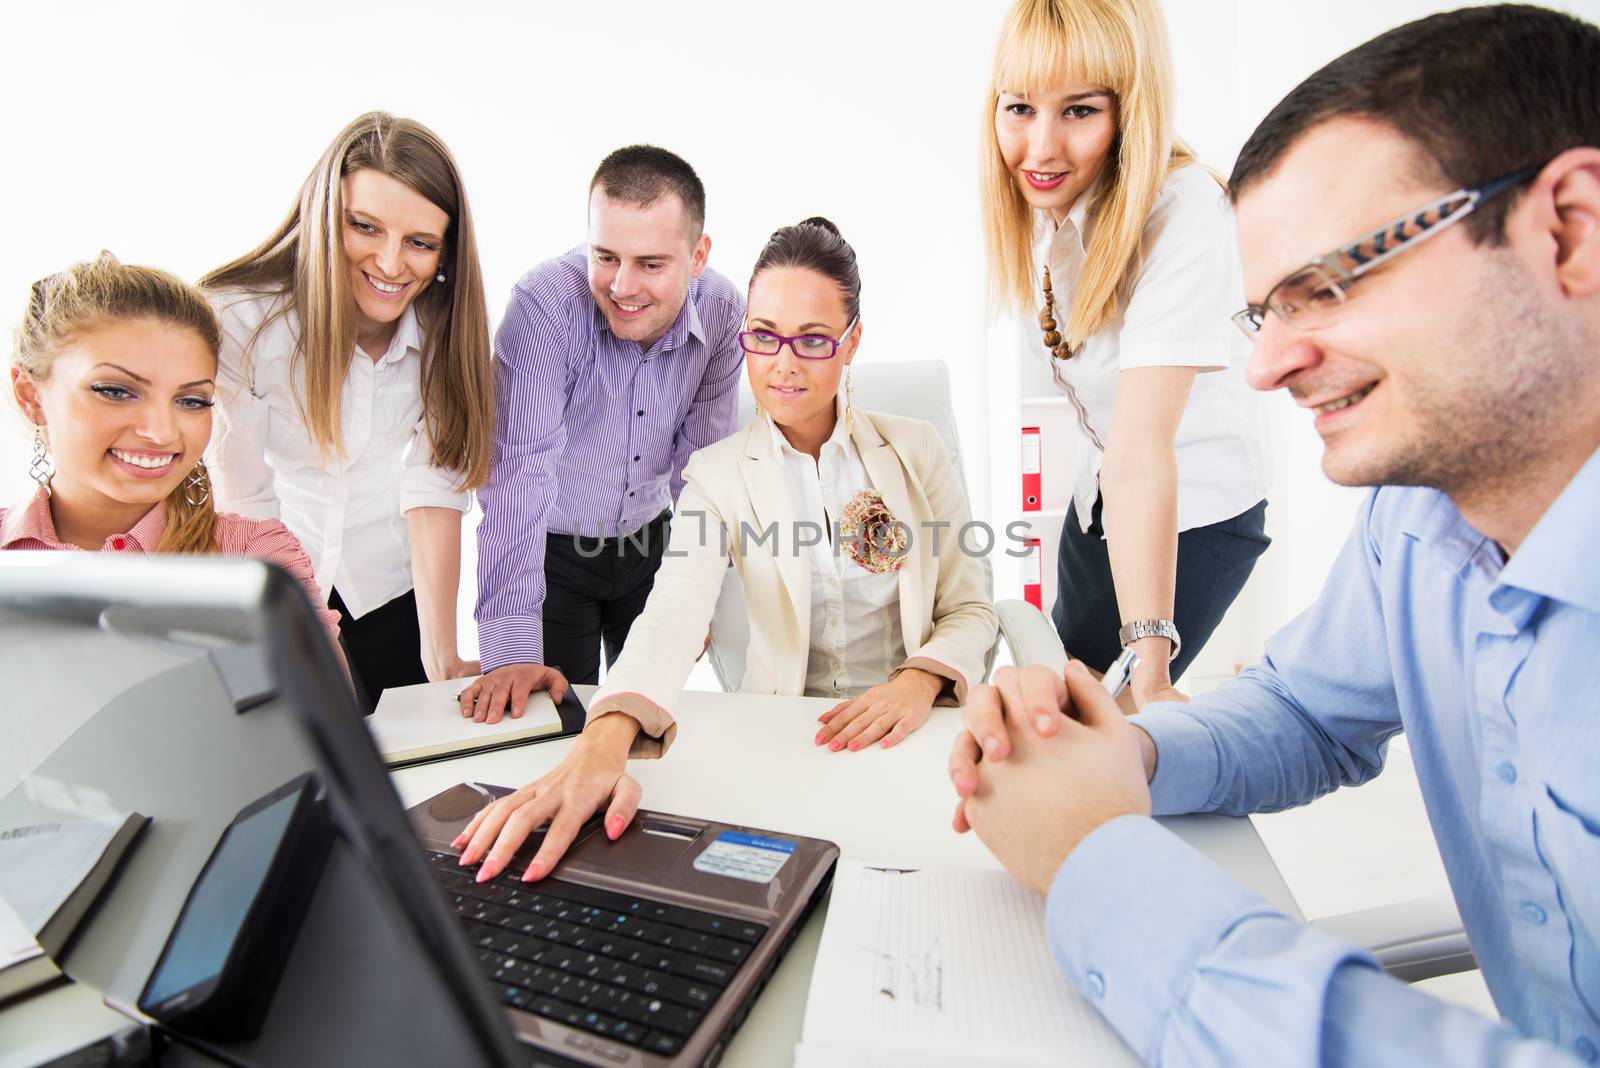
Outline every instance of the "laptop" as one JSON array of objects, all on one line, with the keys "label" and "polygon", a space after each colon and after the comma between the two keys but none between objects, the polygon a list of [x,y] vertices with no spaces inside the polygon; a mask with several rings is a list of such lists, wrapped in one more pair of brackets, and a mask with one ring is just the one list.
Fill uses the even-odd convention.
[{"label": "laptop", "polygon": [[[224,1040],[174,1024],[164,1029],[175,1050],[241,1065],[425,1064],[658,1066],[715,1063],[832,879],[838,849],[830,843],[772,830],[644,810],[614,843],[590,825],[551,875],[532,885],[517,879],[539,843],[534,837],[500,878],[478,885],[448,845],[477,809],[507,788],[467,782],[403,811],[327,640],[298,584],[277,569],[248,560],[0,553],[0,673],[9,695],[0,713],[0,828],[123,810],[145,813],[153,821],[61,966],[120,1007],[136,1006],[170,947],[217,942],[217,916],[194,917],[209,864],[215,871],[236,820],[303,780],[334,833],[297,922],[278,932],[283,969],[255,1034]],[[196,922],[210,923],[208,940],[178,937]]]}]

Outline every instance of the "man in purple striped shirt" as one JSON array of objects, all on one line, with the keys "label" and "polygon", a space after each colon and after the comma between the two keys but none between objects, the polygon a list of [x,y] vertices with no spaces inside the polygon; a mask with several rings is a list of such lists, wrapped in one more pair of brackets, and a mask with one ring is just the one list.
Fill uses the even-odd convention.
[{"label": "man in purple striped shirt", "polygon": [[690,453],[733,432],[742,358],[737,336],[744,318],[744,300],[731,282],[706,267],[711,241],[704,231],[704,187],[687,162],[653,146],[629,146],[605,157],[590,183],[589,244],[535,267],[518,282],[496,336],[498,421],[492,475],[478,496],[484,513],[478,536],[478,621],[483,678],[461,694],[461,712],[493,722],[506,710],[519,717],[531,691],[545,688],[559,701],[569,682],[597,682],[601,647],[614,664],[633,620],[641,612],[665,547],[667,521]]}]

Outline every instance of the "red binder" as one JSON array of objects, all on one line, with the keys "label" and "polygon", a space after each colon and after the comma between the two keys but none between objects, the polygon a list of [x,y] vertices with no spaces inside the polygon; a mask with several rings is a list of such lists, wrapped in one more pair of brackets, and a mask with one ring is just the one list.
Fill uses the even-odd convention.
[{"label": "red binder", "polygon": [[1040,427],[1022,427],[1022,511],[1037,511],[1041,509],[1042,488],[1041,483],[1041,446]]},{"label": "red binder", "polygon": [[1023,582],[1024,600],[1043,612],[1042,595],[1042,544],[1040,539],[1032,538],[1028,540],[1028,554],[1021,560]]}]

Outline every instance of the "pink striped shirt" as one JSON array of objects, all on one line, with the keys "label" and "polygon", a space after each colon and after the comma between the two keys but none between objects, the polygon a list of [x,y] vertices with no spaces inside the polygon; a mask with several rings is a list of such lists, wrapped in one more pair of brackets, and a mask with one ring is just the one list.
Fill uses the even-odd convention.
[{"label": "pink striped shirt", "polygon": [[[218,513],[216,525],[217,555],[242,556],[281,566],[304,587],[318,616],[337,646],[339,631],[339,615],[327,608],[327,603],[315,581],[310,560],[295,536],[277,519],[256,520],[229,513]],[[83,551],[79,546],[61,541],[55,530],[47,496],[36,492],[31,498],[8,510],[0,508],[0,550]],[[155,553],[165,528],[165,504],[157,504],[126,532],[110,536],[100,551]]]}]

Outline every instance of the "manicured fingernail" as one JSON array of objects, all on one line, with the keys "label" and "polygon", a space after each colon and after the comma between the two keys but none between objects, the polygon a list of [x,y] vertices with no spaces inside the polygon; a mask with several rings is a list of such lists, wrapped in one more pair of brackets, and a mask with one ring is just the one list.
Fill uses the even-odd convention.
[{"label": "manicured fingernail", "polygon": [[815,737],[814,744],[820,745],[826,740],[827,734],[826,730],[820,730]]},{"label": "manicured fingernail", "polygon": [[542,862],[533,861],[522,877],[522,881],[533,881],[542,877],[545,872]]},{"label": "manicured fingernail", "polygon": [[886,738],[880,742],[880,747],[885,749],[891,747],[893,740],[888,738]]},{"label": "manicured fingernail", "polygon": [[842,748],[844,743],[837,739],[829,745],[830,751],[838,751]]},{"label": "manicured fingernail", "polygon": [[451,848],[460,848],[467,842],[467,834],[464,832],[451,841]]},{"label": "manicured fingernail", "polygon": [[624,825],[624,820],[619,816],[613,816],[607,822],[606,826],[608,838],[614,841],[622,832]]},{"label": "manicured fingernail", "polygon": [[983,748],[986,754],[994,757],[999,747],[998,741],[995,737],[991,736],[984,739],[983,744]]},{"label": "manicured fingernail", "polygon": [[500,866],[494,862],[491,861],[486,863],[480,868],[475,881],[480,884],[491,880],[500,872]]},{"label": "manicured fingernail", "polygon": [[459,859],[460,866],[470,866],[476,862],[479,855],[478,850],[474,847],[469,847],[463,851]]},{"label": "manicured fingernail", "polygon": [[1044,732],[1048,730],[1051,724],[1050,716],[1041,714],[1036,721],[1036,727],[1040,732]]},{"label": "manicured fingernail", "polygon": [[855,751],[859,749],[861,744],[859,740],[853,740],[848,743],[848,750]]}]

